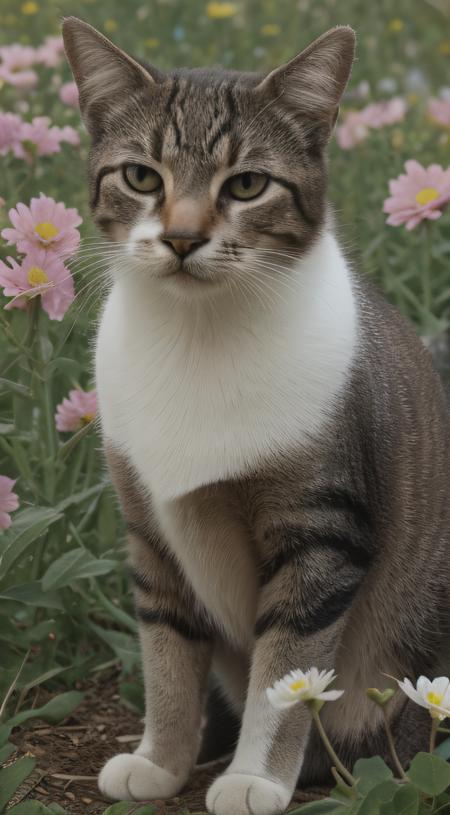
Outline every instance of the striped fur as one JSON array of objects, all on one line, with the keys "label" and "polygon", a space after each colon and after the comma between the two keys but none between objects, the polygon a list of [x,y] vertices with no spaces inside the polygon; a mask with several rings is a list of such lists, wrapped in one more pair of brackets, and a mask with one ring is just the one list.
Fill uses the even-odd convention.
[{"label": "striped fur", "polygon": [[[130,58],[85,24],[70,18],[65,25],[66,49],[81,91],[81,109],[93,139],[89,169],[93,219],[118,250],[111,269],[112,287],[101,321],[96,350],[97,385],[108,462],[127,523],[131,573],[142,647],[146,700],[145,733],[136,754],[112,757],[99,776],[100,789],[111,798],[168,798],[180,792],[199,754],[210,672],[242,725],[231,765],[208,791],[207,808],[215,815],[271,815],[286,809],[297,781],[316,784],[330,781],[330,767],[302,705],[283,716],[269,707],[265,689],[295,667],[336,668],[345,696],[322,710],[325,725],[349,762],[376,751],[387,755],[380,718],[365,696],[366,686],[386,687],[389,676],[448,673],[450,669],[448,560],[450,542],[448,410],[439,380],[419,339],[390,305],[349,267],[334,238],[326,201],[325,150],[353,59],[353,33],[346,27],[333,30],[269,76],[200,69],[163,73]],[[390,711],[404,762],[425,745],[427,719],[396,697]],[[258,199],[238,203],[225,194],[230,177],[244,171],[265,172],[272,179]],[[139,194],[126,185],[123,167],[127,162],[141,163],[161,174],[161,189],[150,195]],[[181,261],[166,243],[197,244],[194,252]]]}]

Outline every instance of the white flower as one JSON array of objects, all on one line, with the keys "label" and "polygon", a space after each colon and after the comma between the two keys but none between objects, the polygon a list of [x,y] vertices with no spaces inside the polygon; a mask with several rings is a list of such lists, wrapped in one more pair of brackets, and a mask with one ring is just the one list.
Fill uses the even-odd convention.
[{"label": "white flower", "polygon": [[407,677],[403,681],[397,680],[399,686],[408,697],[421,706],[428,709],[432,718],[437,719],[441,721],[447,717],[450,717],[450,679],[447,677],[440,677],[430,680],[424,676],[420,676],[415,687]]},{"label": "white flower", "polygon": [[266,693],[272,706],[278,709],[286,709],[299,702],[314,700],[333,701],[339,698],[345,691],[334,690],[326,691],[326,689],[336,678],[334,671],[319,671],[315,666],[307,671],[294,670],[276,682],[273,687],[267,689]]}]

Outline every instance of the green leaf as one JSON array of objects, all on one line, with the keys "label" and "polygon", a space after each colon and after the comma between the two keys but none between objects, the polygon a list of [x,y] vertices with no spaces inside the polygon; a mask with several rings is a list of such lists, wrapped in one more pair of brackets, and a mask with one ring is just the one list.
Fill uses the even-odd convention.
[{"label": "green leaf", "polygon": [[36,764],[35,758],[26,756],[20,759],[8,767],[0,770],[0,812],[2,812],[6,805],[10,800],[18,788],[33,770]]},{"label": "green leaf", "polygon": [[416,755],[413,760],[407,773],[410,781],[416,785],[420,791],[432,795],[438,795],[444,792],[450,784],[450,765],[439,756],[428,753],[421,752]]},{"label": "green leaf", "polygon": [[69,585],[79,579],[84,579],[95,576],[107,574],[117,566],[117,561],[108,559],[97,559],[87,550],[79,547],[64,554],[50,565],[42,580],[42,585],[44,590],[55,590]]},{"label": "green leaf", "polygon": [[65,810],[57,804],[50,804],[48,807],[38,800],[27,800],[18,804],[13,808],[8,810],[8,815],[67,815],[67,811]]},{"label": "green leaf", "polygon": [[6,725],[6,724],[0,726],[0,748],[2,748],[8,741],[10,735],[12,731],[12,726]]},{"label": "green leaf", "polygon": [[8,393],[13,393],[26,399],[32,399],[32,395],[30,389],[24,385],[5,378],[0,376],[0,392],[5,391]]},{"label": "green leaf", "polygon": [[84,694],[78,691],[70,691],[58,695],[54,697],[42,707],[24,711],[19,713],[7,722],[8,727],[15,727],[32,718],[40,718],[51,724],[57,724],[67,717],[77,708],[84,698]]},{"label": "green leaf", "polygon": [[290,811],[288,815],[332,815],[339,815],[339,813],[348,811],[349,807],[345,807],[339,800],[339,803],[336,799],[330,798],[323,798],[325,799],[316,800],[302,805],[295,809]]},{"label": "green leaf", "polygon": [[56,592],[47,592],[43,590],[41,581],[30,581],[32,582],[12,586],[0,592],[0,599],[10,600],[34,607],[63,610],[64,606],[59,596]]},{"label": "green leaf", "polygon": [[89,498],[99,495],[104,489],[110,486],[110,482],[106,480],[101,482],[68,497],[60,501],[54,508],[59,512],[65,512],[70,507],[81,503]]},{"label": "green leaf", "polygon": [[105,629],[90,622],[89,626],[103,641],[107,643],[121,661],[125,672],[129,672],[140,663],[140,652],[137,639],[125,633],[112,630]]},{"label": "green leaf", "polygon": [[16,749],[15,745],[11,744],[12,743],[7,742],[4,746],[0,748],[0,764],[2,764],[13,754]]},{"label": "green leaf", "polygon": [[104,815],[128,815],[132,806],[131,802],[118,802],[107,808],[103,814]]},{"label": "green leaf", "polygon": [[61,518],[61,514],[50,508],[42,507],[32,507],[17,513],[9,530],[4,533],[0,542],[0,579],[5,575],[16,560],[22,556],[23,552],[43,534],[50,526]]},{"label": "green leaf", "polygon": [[434,751],[434,754],[437,755],[443,759],[446,760],[450,758],[450,738],[446,738]]},{"label": "green leaf", "polygon": [[361,803],[358,812],[359,815],[379,815],[382,804],[389,804],[393,799],[398,787],[396,783],[392,780],[386,780],[371,789]]},{"label": "green leaf", "polygon": [[420,799],[418,789],[411,784],[407,784],[400,787],[394,795],[393,804],[395,815],[418,815]]},{"label": "green leaf", "polygon": [[393,773],[385,763],[378,755],[368,759],[364,758],[359,759],[354,765],[353,774],[358,781],[357,791],[363,796],[367,794],[372,789],[383,782],[393,778]]}]

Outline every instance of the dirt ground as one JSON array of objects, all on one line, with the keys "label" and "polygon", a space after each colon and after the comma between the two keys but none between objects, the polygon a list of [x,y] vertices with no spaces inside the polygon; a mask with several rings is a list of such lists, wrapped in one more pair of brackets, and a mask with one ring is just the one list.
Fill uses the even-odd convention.
[{"label": "dirt ground", "polygon": [[[54,802],[58,803],[72,815],[101,815],[110,802],[101,797],[97,789],[96,778],[99,769],[108,758],[121,751],[132,751],[140,738],[142,724],[138,716],[127,710],[119,700],[116,675],[110,675],[89,684],[85,689],[86,697],[74,714],[58,726],[50,726],[36,719],[23,727],[15,730],[11,739],[17,747],[17,753],[10,757],[7,763],[26,753],[33,755],[37,761],[36,769],[17,792],[9,806],[28,799],[38,799],[48,804]],[[197,768],[182,795],[169,801],[157,803],[159,807],[158,815],[173,815],[185,813],[187,809],[196,815],[205,812],[205,793],[212,780],[226,766],[223,761]],[[311,790],[297,792],[290,808],[322,796],[325,791]]]}]

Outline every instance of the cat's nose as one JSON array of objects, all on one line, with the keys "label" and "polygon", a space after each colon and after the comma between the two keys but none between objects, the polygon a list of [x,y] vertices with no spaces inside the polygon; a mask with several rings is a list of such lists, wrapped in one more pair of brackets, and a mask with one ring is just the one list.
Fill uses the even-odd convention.
[{"label": "cat's nose", "polygon": [[166,235],[161,237],[162,242],[166,245],[180,257],[183,258],[190,254],[208,242],[208,239],[197,236],[176,237],[174,236]]}]

